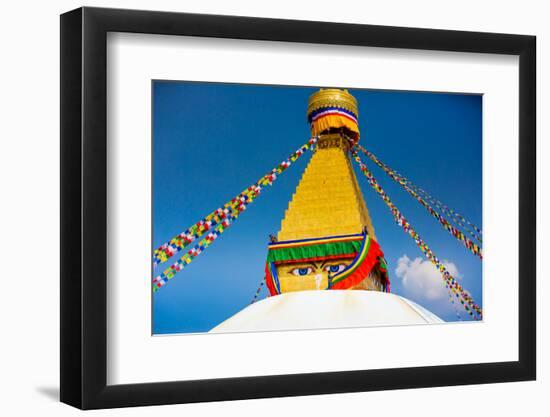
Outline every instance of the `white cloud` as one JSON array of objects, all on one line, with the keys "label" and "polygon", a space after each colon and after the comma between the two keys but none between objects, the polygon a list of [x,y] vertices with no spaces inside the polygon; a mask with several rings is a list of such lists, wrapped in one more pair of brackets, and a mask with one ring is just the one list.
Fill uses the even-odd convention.
[{"label": "white cloud", "polygon": [[[432,301],[448,298],[448,293],[441,274],[431,262],[425,259],[418,257],[412,260],[406,255],[404,255],[398,259],[395,275],[402,280],[403,286],[407,294],[418,300],[422,299]],[[455,264],[444,260],[443,264],[452,276],[458,279],[460,278],[460,274]]]}]

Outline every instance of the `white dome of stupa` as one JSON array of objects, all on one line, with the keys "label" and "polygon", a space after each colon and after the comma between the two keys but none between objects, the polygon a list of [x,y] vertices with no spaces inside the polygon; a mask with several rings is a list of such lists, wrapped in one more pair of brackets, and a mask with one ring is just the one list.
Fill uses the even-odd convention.
[{"label": "white dome of stupa", "polygon": [[376,291],[342,290],[317,291],[313,290],[284,293],[279,295],[267,298],[250,305],[212,329],[213,333],[257,331],[294,330],[382,326],[442,323],[441,319],[416,303],[394,294]]}]

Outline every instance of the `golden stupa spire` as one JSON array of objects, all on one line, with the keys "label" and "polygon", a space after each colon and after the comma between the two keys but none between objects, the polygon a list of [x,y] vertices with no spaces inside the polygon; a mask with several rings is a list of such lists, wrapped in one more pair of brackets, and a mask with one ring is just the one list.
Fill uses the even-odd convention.
[{"label": "golden stupa spire", "polygon": [[[366,228],[369,234],[376,239],[371,219],[352,167],[349,155],[348,141],[344,136],[358,135],[357,119],[358,111],[356,99],[345,90],[331,89],[322,89],[309,97],[308,116],[312,126],[312,133],[319,136],[317,148],[302,176],[299,184],[285,213],[278,236],[279,241],[335,236],[361,233]],[[314,115],[329,111],[340,108],[342,113],[323,117],[315,124]]]},{"label": "golden stupa spire", "polygon": [[355,98],[345,90],[331,89],[322,89],[309,97],[308,120],[311,126],[312,135],[317,137],[317,143],[310,161],[304,172],[286,211],[276,240],[269,244],[266,266],[266,282],[271,295],[306,290],[343,289],[389,291],[389,285],[383,253],[377,243],[373,225],[350,160],[350,146],[359,140],[358,107]]}]

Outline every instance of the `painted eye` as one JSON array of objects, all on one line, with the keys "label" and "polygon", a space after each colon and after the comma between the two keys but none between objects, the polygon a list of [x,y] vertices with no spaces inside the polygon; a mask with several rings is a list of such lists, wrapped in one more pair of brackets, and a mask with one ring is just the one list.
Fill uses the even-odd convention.
[{"label": "painted eye", "polygon": [[296,268],[291,271],[292,274],[298,276],[304,276],[309,274],[314,270],[310,267],[305,267],[303,268]]},{"label": "painted eye", "polygon": [[335,265],[330,265],[325,267],[325,269],[327,272],[334,273],[338,273],[344,270],[346,266],[345,264],[339,264]]}]

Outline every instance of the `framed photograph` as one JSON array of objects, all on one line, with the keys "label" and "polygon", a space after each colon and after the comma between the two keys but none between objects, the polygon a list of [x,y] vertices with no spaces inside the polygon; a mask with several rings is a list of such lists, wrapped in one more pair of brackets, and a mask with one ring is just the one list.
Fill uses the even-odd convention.
[{"label": "framed photograph", "polygon": [[61,15],[61,401],[85,409],[533,380],[536,374],[535,37],[531,36],[114,9],[82,8]]}]

